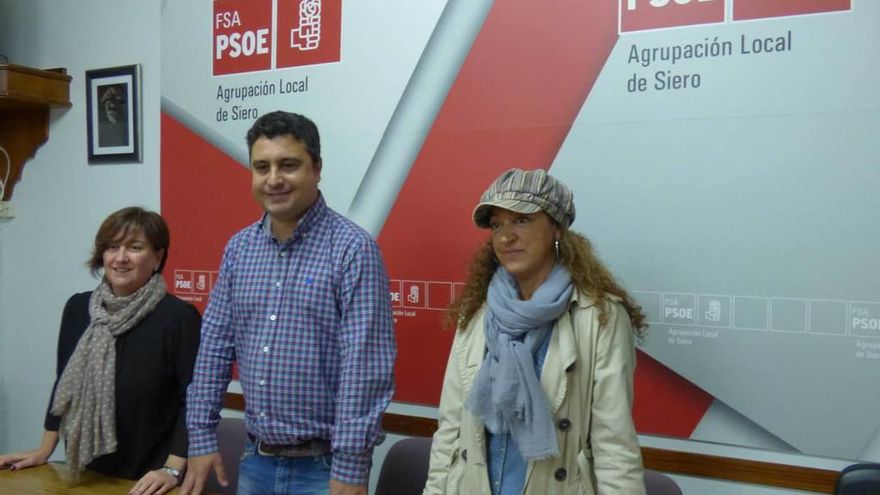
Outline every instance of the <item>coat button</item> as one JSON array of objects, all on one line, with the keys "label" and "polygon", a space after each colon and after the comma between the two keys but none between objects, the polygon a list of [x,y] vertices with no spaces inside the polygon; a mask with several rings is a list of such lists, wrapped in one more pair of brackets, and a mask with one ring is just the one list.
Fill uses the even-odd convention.
[{"label": "coat button", "polygon": [[568,418],[564,418],[559,420],[558,424],[558,428],[562,431],[567,431],[571,428],[571,422]]},{"label": "coat button", "polygon": [[567,476],[567,470],[563,468],[559,468],[554,472],[554,476],[556,480],[561,482],[565,480]]},{"label": "coat button", "polygon": [[461,456],[464,461],[467,461],[467,450],[465,449],[461,451]]}]

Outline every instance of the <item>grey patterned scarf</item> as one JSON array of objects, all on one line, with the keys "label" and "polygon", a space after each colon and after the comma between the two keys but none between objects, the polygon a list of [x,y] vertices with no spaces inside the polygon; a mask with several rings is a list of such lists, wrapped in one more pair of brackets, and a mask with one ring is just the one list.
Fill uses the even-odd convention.
[{"label": "grey patterned scarf", "polygon": [[74,483],[87,464],[97,457],[116,451],[115,382],[116,357],[115,338],[132,328],[151,312],[166,294],[166,284],[160,275],[154,274],[145,285],[133,294],[122,297],[114,296],[105,279],[92,294],[89,303],[90,324],[84,332],[67,363],[56,388],[51,413],[62,417],[60,431],[65,440],[67,461]]},{"label": "grey patterned scarf", "polygon": [[568,306],[573,289],[569,272],[558,263],[529,301],[520,300],[515,279],[500,266],[491,280],[488,291],[488,309],[485,316],[485,326],[487,353],[475,380],[466,405],[477,416],[482,419],[487,429],[495,434],[509,432],[526,460],[536,460],[559,455],[554,424],[548,401],[535,372],[534,355],[555,322]]}]

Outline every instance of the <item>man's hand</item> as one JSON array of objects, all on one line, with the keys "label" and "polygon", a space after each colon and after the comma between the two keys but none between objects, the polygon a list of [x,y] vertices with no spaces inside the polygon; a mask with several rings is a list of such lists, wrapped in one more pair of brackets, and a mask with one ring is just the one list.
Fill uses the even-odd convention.
[{"label": "man's hand", "polygon": [[175,476],[163,470],[154,470],[148,472],[137,482],[129,493],[129,495],[160,495],[169,491],[178,485],[178,481]]},{"label": "man's hand", "polygon": [[367,495],[367,485],[357,485],[347,484],[331,478],[329,485],[329,491],[330,495]]},{"label": "man's hand", "polygon": [[228,483],[222,459],[218,451],[204,456],[189,457],[187,472],[180,491],[181,495],[201,495],[204,491],[204,486],[212,470],[221,486],[226,487]]}]

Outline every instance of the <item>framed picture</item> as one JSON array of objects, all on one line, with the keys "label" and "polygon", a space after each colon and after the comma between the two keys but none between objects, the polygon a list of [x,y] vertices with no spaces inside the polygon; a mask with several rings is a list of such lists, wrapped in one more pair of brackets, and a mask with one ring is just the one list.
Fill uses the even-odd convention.
[{"label": "framed picture", "polygon": [[141,124],[141,70],[139,64],[86,71],[88,156],[89,163],[142,162]]}]

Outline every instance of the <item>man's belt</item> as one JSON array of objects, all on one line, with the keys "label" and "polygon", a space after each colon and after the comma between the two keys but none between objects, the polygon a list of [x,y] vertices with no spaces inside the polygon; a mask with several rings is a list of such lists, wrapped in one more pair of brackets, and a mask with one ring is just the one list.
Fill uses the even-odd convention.
[{"label": "man's belt", "polygon": [[298,444],[290,445],[276,445],[266,443],[249,433],[248,437],[256,445],[256,451],[261,455],[283,457],[304,457],[328,454],[331,452],[331,444],[329,440],[321,439],[312,439]]}]

